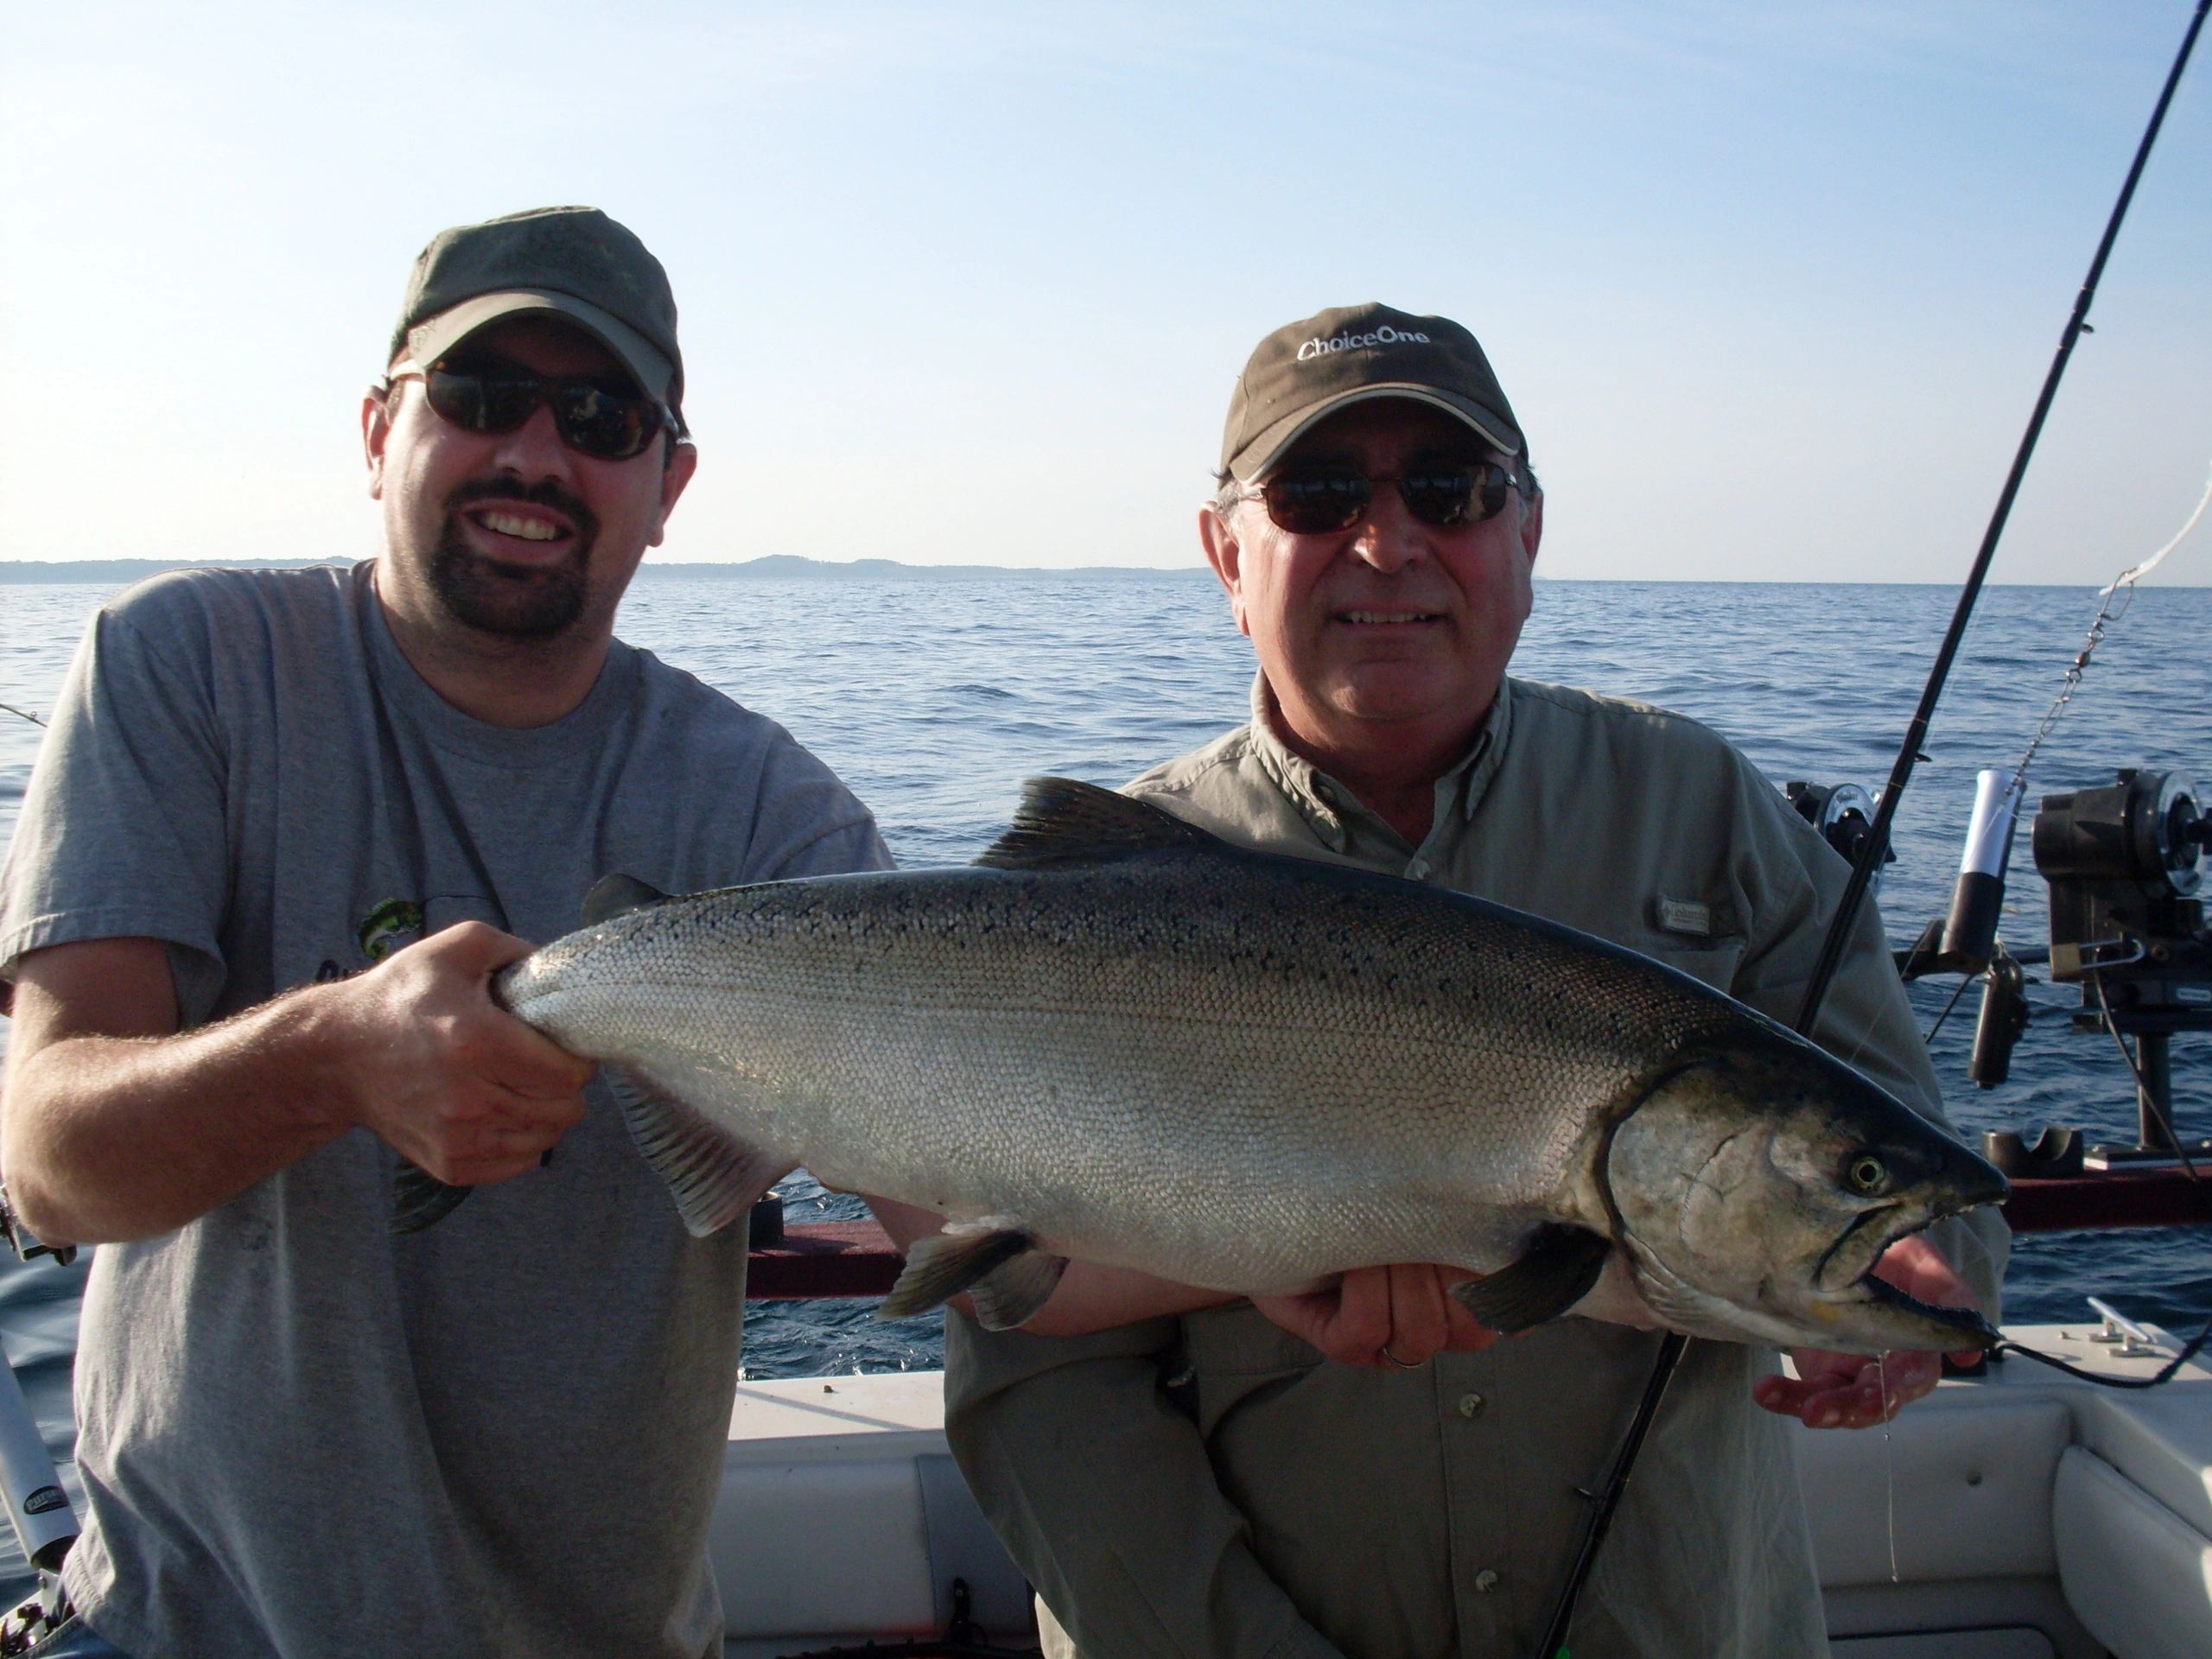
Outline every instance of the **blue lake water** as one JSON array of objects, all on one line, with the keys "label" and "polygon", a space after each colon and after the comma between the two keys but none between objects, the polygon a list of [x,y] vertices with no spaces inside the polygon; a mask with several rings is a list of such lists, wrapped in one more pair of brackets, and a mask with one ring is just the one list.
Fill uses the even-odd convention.
[{"label": "blue lake water", "polygon": [[[953,581],[740,581],[670,576],[637,583],[621,613],[622,634],[785,724],[874,807],[894,853],[907,865],[964,861],[995,836],[1025,776],[1052,772],[1113,785],[1243,720],[1252,660],[1209,575],[1084,578],[1020,575]],[[1774,779],[1883,783],[1956,598],[1941,587],[1541,582],[1515,671],[1645,699],[1702,719],[1737,742]],[[1897,944],[1947,906],[1978,767],[2016,764],[2081,644],[2096,601],[2087,588],[1997,588],[1986,592],[1899,817],[1881,906]],[[2212,780],[2212,588],[2147,588],[2102,645],[2031,776],[2030,795],[2108,782],[2119,766],[2183,770]],[[1976,997],[1967,995],[1932,1045],[1955,1121],[1967,1133],[2063,1120],[2107,1140],[2133,1138],[2133,1091],[2109,1038],[2072,1031],[2073,989],[2031,985],[2034,1020],[2003,1088],[1978,1091],[1965,1077]],[[2007,1288],[2007,1316],[2028,1321],[2078,1317],[2083,1294],[2100,1292],[2143,1316],[2191,1328],[2212,1311],[2212,1231],[2168,1230],[2031,1236],[2018,1242]],[[935,1319],[881,1324],[868,1304],[759,1304],[748,1322],[747,1371],[755,1377],[927,1366],[938,1356]],[[82,1272],[0,1264],[0,1332],[57,1453],[68,1447],[67,1377]],[[0,586],[0,702],[45,714],[99,588]],[[2212,1133],[2212,1038],[2183,1036],[2174,1045],[2177,1115],[2196,1135]],[[40,737],[36,727],[0,712],[0,842],[10,833]],[[2005,932],[2016,945],[2044,940],[2044,898],[2020,836]],[[800,1180],[790,1189],[793,1219],[855,1211]],[[1957,983],[1940,978],[1911,988],[1926,1028]]]}]

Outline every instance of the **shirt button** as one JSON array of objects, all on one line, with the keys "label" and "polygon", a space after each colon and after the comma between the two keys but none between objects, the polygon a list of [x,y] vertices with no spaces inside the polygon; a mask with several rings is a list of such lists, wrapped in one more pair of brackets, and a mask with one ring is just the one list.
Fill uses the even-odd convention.
[{"label": "shirt button", "polygon": [[1477,1574],[1474,1580],[1474,1586],[1478,1592],[1488,1593],[1496,1588],[1500,1580],[1500,1574],[1494,1570],[1485,1569]]},{"label": "shirt button", "polygon": [[1463,1417],[1471,1419],[1480,1414],[1484,1408],[1486,1402],[1484,1397],[1480,1393],[1471,1392],[1461,1395],[1458,1402],[1458,1410]]},{"label": "shirt button", "polygon": [[1416,857],[1409,862],[1406,869],[1406,874],[1408,879],[1418,880],[1425,879],[1430,872],[1430,866],[1425,859]]}]

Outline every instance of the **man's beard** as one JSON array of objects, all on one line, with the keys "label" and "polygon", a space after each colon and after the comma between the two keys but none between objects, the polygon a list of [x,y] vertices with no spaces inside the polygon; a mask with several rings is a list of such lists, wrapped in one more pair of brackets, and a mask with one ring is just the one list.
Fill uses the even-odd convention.
[{"label": "man's beard", "polygon": [[[596,518],[584,504],[548,480],[525,486],[495,480],[477,480],[456,488],[448,498],[443,528],[429,569],[430,585],[451,617],[476,631],[520,639],[549,639],[568,630],[583,613],[589,597],[588,566],[598,529]],[[470,504],[486,500],[524,501],[552,508],[568,516],[575,531],[563,558],[553,566],[505,566],[469,545],[461,524],[463,512]]]}]

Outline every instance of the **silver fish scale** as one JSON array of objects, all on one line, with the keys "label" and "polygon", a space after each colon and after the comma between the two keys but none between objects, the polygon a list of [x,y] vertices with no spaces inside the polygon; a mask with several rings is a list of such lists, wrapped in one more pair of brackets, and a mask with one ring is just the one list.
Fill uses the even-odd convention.
[{"label": "silver fish scale", "polygon": [[1630,1097],[1657,1058],[1741,1016],[1719,999],[1656,965],[1562,940],[1518,917],[1321,867],[1211,854],[1160,855],[1065,872],[962,870],[828,878],[703,893],[616,918],[550,946],[514,969],[504,986],[511,1007],[575,1052],[632,1067],[750,1145],[771,1148],[833,1185],[902,1199],[959,1219],[1010,1217],[1058,1252],[1232,1290],[1283,1288],[1349,1266],[1408,1259],[1499,1266],[1536,1221],[1561,1212],[1605,1108]]}]

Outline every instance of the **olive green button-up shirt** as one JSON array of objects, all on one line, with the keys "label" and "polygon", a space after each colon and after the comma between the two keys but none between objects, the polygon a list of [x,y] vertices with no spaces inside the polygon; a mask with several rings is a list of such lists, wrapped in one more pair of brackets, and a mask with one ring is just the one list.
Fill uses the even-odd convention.
[{"label": "olive green button-up shirt", "polygon": [[[956,1455],[995,1527],[1085,1659],[1530,1659],[1571,1560],[1588,1506],[1652,1366],[1659,1335],[1576,1318],[1552,1322],[1477,1355],[1446,1354],[1414,1371],[1337,1366],[1244,1306],[1065,1339],[986,1332],[957,1314],[947,1324],[947,1429]],[[1848,868],[1739,753],[1698,723],[1645,706],[1529,682],[1507,682],[1465,760],[1437,784],[1432,828],[1417,848],[1279,741],[1263,678],[1250,725],[1135,781],[1127,790],[1241,844],[1350,862],[1482,895],[1573,925],[1668,962],[1785,1022],[1792,1020]],[[1573,1659],[1769,1659],[1827,1653],[1787,1421],[1752,1403],[1751,1382],[1778,1367],[1770,1349],[1694,1342],[1649,1436],[1576,1618]],[[1931,1116],[1941,1116],[1936,1084],[1871,906],[1826,1001],[1815,1039]],[[1993,1316],[2006,1239],[1995,1217],[1945,1224],[1937,1238]]]}]

